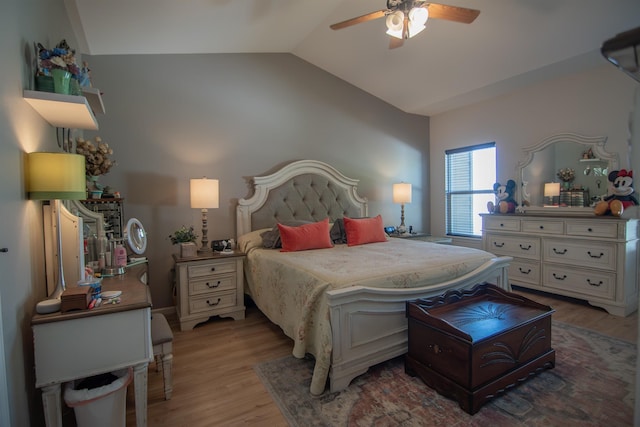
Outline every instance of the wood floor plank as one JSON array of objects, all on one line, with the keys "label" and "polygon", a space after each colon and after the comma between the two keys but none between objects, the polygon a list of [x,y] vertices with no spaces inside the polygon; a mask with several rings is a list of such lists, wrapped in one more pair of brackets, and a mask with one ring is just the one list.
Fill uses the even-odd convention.
[{"label": "wood floor plank", "polygon": [[[293,343],[254,306],[248,306],[245,320],[238,320],[213,318],[208,322],[197,326],[193,331],[181,332],[175,315],[167,315],[174,334],[173,395],[172,400],[164,401],[162,375],[156,372],[154,363],[150,366],[148,392],[148,426],[155,427],[265,426],[287,426],[278,408],[253,370],[254,364],[285,356],[291,353]],[[606,311],[572,299],[527,291],[522,288],[514,291],[538,302],[552,306],[556,310],[551,319],[576,325],[627,341],[636,343],[638,333],[637,312],[625,318],[610,315]],[[135,412],[133,394],[130,389],[127,399],[127,426],[135,427]]]}]

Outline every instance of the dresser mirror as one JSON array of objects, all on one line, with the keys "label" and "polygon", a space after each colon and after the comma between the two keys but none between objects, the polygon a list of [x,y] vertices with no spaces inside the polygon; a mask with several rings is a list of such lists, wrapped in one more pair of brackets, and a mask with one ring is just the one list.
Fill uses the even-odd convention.
[{"label": "dresser mirror", "polygon": [[[608,195],[608,181],[607,176],[610,171],[618,169],[618,155],[605,150],[606,137],[588,137],[570,133],[563,133],[546,138],[529,148],[524,149],[525,153],[523,160],[517,164],[516,173],[520,191],[515,195],[525,212],[546,213],[583,213],[592,211],[591,205],[601,197]],[[563,182],[558,175],[559,170],[573,170],[573,180]],[[559,183],[554,186],[547,186],[547,195],[545,195],[545,185],[549,183]]]}]

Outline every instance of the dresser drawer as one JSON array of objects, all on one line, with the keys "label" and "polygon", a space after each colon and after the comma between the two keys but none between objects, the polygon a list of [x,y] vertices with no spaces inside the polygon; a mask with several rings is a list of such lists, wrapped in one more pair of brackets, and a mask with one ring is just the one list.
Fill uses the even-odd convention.
[{"label": "dresser drawer", "polygon": [[200,264],[190,265],[188,268],[188,273],[189,279],[197,278],[214,275],[228,273],[232,273],[236,272],[236,264],[234,259],[227,260],[223,260],[214,262],[208,262]]},{"label": "dresser drawer", "polygon": [[214,293],[201,297],[191,298],[189,302],[190,314],[203,313],[201,312],[212,311],[228,307],[232,307],[236,305],[236,294],[234,291]]},{"label": "dresser drawer", "polygon": [[520,218],[512,218],[501,216],[496,217],[485,217],[484,226],[486,230],[495,230],[516,231],[520,231]]},{"label": "dresser drawer", "polygon": [[616,247],[614,243],[572,240],[548,239],[543,242],[543,257],[544,261],[562,263],[566,263],[574,265],[581,265],[586,267],[599,268],[610,270],[616,270]]},{"label": "dresser drawer", "polygon": [[521,221],[521,228],[523,232],[534,233],[564,234],[564,222],[559,220],[560,221],[555,221],[533,220],[526,219]]},{"label": "dresser drawer", "polygon": [[509,236],[489,233],[487,236],[487,248],[484,250],[500,255],[506,255],[516,257],[538,260],[540,259],[540,239],[535,237],[523,236]]},{"label": "dresser drawer", "polygon": [[599,221],[595,220],[585,221],[576,220],[574,221],[567,221],[567,235],[576,236],[601,237],[606,238],[617,238],[618,234],[618,226],[617,222],[603,220]]},{"label": "dresser drawer", "polygon": [[615,292],[616,274],[609,272],[603,272],[586,269],[579,269],[562,266],[543,265],[543,287],[546,287],[571,292],[572,294],[579,293],[588,296],[593,296],[615,300]]},{"label": "dresser drawer", "polygon": [[514,259],[510,264],[508,274],[509,279],[518,282],[531,283],[529,284],[539,285],[540,281],[540,267],[539,263],[516,259]]},{"label": "dresser drawer", "polygon": [[209,293],[216,291],[231,290],[235,290],[236,286],[236,274],[226,274],[224,275],[216,275],[201,279],[191,280],[189,282],[189,295],[199,295]]}]

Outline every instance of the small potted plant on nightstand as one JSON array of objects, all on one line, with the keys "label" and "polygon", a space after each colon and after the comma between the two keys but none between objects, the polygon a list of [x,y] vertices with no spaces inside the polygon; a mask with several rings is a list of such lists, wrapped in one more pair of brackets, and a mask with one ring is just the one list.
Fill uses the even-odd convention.
[{"label": "small potted plant on nightstand", "polygon": [[180,257],[183,258],[193,257],[197,255],[197,250],[196,241],[198,237],[194,230],[193,225],[187,229],[184,225],[180,229],[176,230],[173,234],[169,235],[169,237],[174,245],[178,244],[180,248]]}]

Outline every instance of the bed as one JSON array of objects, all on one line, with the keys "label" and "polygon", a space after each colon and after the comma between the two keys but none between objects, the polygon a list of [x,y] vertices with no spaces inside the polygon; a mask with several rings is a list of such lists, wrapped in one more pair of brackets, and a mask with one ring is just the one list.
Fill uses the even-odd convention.
[{"label": "bed", "polygon": [[468,289],[480,283],[489,282],[508,290],[507,270],[511,257],[499,257],[484,251],[450,245],[441,245],[409,239],[389,238],[382,242],[352,246],[338,244],[326,249],[287,252],[263,247],[262,236],[277,224],[295,221],[317,222],[328,218],[332,224],[343,218],[365,218],[369,216],[367,200],[357,193],[358,180],[346,177],[327,163],[311,160],[301,160],[287,164],[272,174],[252,178],[253,195],[239,200],[236,210],[238,248],[247,254],[245,261],[245,291],[264,314],[294,340],[293,355],[299,359],[310,353],[316,360],[309,391],[315,395],[323,394],[329,382],[329,392],[336,392],[347,387],[353,378],[366,372],[369,367],[405,353],[407,349],[407,320],[405,314],[405,301],[439,295],[450,289]]}]

